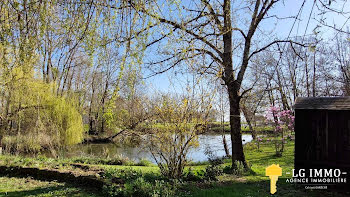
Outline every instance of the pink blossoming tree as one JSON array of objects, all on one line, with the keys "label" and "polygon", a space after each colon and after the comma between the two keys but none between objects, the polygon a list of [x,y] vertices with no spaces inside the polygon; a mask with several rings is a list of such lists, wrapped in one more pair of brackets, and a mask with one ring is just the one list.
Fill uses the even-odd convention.
[{"label": "pink blossoming tree", "polygon": [[[267,111],[267,112],[265,116],[267,121],[272,122],[274,126],[275,130],[275,133],[274,131],[276,137],[275,144],[276,155],[281,157],[284,150],[284,142],[285,144],[284,131],[286,130],[293,131],[294,129],[294,120],[295,118],[292,111],[290,110],[284,110],[277,106],[271,106]],[[281,140],[278,139],[281,137]]]}]

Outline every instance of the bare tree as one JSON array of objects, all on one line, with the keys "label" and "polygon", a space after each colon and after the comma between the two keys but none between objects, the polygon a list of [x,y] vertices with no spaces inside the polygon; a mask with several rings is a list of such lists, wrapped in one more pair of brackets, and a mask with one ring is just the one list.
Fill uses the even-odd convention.
[{"label": "bare tree", "polygon": [[[160,6],[153,2],[149,4],[131,2],[131,7],[134,7],[138,12],[146,17],[151,18],[153,22],[149,28],[160,27],[161,33],[144,45],[149,46],[157,43],[161,45],[167,42],[168,47],[164,48],[160,59],[153,58],[149,63],[150,67],[155,72],[151,76],[165,72],[179,65],[184,61],[192,59],[196,59],[202,63],[197,65],[198,73],[209,74],[213,74],[223,80],[227,88],[230,108],[230,117],[232,152],[232,162],[234,166],[236,160],[246,164],[243,151],[241,131],[240,101],[242,97],[247,91],[242,90],[242,85],[250,60],[257,54],[278,43],[283,43],[299,44],[289,40],[274,40],[259,48],[251,49],[254,44],[254,37],[262,20],[269,18],[268,13],[279,0],[257,0],[232,4],[231,0],[215,1],[202,0],[189,4],[173,5],[165,4],[170,11],[165,13],[164,9],[154,9],[165,6]],[[232,21],[233,13],[242,13],[236,22]],[[177,17],[173,17],[167,13],[177,11]],[[174,10],[173,7],[182,7],[182,9]],[[234,64],[233,58],[237,58],[237,64]],[[156,69],[153,67],[157,65],[164,65]],[[242,24],[244,20],[243,25],[238,26],[235,24]],[[234,53],[240,49],[242,51]]]}]

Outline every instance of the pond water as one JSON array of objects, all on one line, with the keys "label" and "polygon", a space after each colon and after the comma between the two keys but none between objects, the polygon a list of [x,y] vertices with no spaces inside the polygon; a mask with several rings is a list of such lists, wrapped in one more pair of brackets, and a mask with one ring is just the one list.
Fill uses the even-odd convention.
[{"label": "pond water", "polygon": [[[62,156],[66,157],[89,156],[101,157],[103,158],[108,157],[113,157],[116,155],[122,155],[132,160],[137,161],[142,159],[146,159],[154,162],[154,161],[150,153],[145,149],[140,147],[134,146],[122,146],[112,143],[106,144],[84,144],[75,146],[70,148],[71,149]],[[225,153],[222,141],[222,135],[215,135],[205,134],[203,135],[199,135],[199,146],[190,150],[189,159],[196,162],[199,161],[205,161],[208,159],[205,153],[208,148],[217,156],[225,156]],[[247,134],[242,134],[242,144],[252,141],[252,136]],[[225,136],[230,152],[231,148],[230,135],[226,134]]]}]

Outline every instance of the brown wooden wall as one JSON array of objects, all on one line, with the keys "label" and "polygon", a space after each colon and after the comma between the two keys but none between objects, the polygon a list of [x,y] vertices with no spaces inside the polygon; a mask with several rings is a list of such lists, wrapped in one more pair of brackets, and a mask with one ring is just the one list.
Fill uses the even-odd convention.
[{"label": "brown wooden wall", "polygon": [[342,110],[338,111],[334,110],[295,109],[295,169],[340,169],[346,172],[347,183],[345,184],[331,185],[329,188],[340,190],[350,191],[350,111]]},{"label": "brown wooden wall", "polygon": [[295,165],[313,165],[317,164],[331,166],[346,166],[350,167],[350,111],[342,110],[343,111],[327,110],[296,109],[295,112]]}]

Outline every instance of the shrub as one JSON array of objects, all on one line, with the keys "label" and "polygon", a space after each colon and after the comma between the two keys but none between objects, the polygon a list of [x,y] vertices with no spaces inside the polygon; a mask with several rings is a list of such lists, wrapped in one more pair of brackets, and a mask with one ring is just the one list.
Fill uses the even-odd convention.
[{"label": "shrub", "polygon": [[138,177],[142,177],[144,175],[139,171],[138,171],[130,169],[121,169],[109,168],[105,170],[103,176],[105,179],[110,180],[113,182],[113,180],[118,179],[120,179],[127,182],[128,181],[133,181],[137,179]]},{"label": "shrub", "polygon": [[105,196],[122,197],[124,196],[124,191],[123,187],[119,186],[121,185],[115,184],[107,184],[103,186],[102,191],[102,192]]},{"label": "shrub", "polygon": [[255,174],[255,172],[251,170],[249,166],[246,169],[245,167],[243,163],[244,162],[236,161],[235,164],[236,168],[233,169],[232,166],[226,166],[223,168],[223,172],[227,174],[232,174],[237,176],[241,176],[248,173],[249,174]]},{"label": "shrub", "polygon": [[124,186],[125,186],[125,191],[124,189],[125,195],[126,196],[141,196],[148,197],[152,196],[152,185],[150,182],[144,181],[146,180],[142,177],[138,177],[137,179],[131,182],[127,182]]},{"label": "shrub", "polygon": [[244,149],[247,150],[252,151],[250,150],[255,150],[259,147],[256,146],[258,145],[252,142],[248,142],[250,143],[246,143],[244,146]]},{"label": "shrub", "polygon": [[104,159],[90,156],[88,157],[81,157],[71,158],[72,162],[88,164],[92,164],[111,165],[129,165],[127,166],[135,165],[135,163],[131,160],[128,158],[121,155],[116,155],[116,156],[110,159]]},{"label": "shrub", "polygon": [[205,179],[205,171],[202,170],[198,171],[193,171],[192,168],[189,168],[187,172],[184,173],[183,179],[186,181],[193,181],[197,182],[201,181]]},{"label": "shrub", "polygon": [[[110,180],[110,184],[104,185],[103,191],[106,195],[111,196],[137,196],[148,197],[175,196],[177,186],[177,182],[170,183],[164,180],[160,177],[153,174],[144,174],[139,171],[132,170],[130,169],[126,170],[112,169],[107,169],[103,175],[105,179]],[[124,183],[124,187],[120,186]]]},{"label": "shrub", "polygon": [[[170,179],[179,179],[183,177],[184,168],[187,163],[188,158],[188,154],[191,148],[198,147],[198,133],[205,131],[207,122],[207,116],[212,106],[204,104],[206,102],[198,102],[197,99],[185,97],[181,99],[172,98],[165,96],[163,96],[160,105],[156,107],[157,120],[162,129],[154,128],[152,135],[150,135],[149,142],[147,145],[163,176],[165,176]],[[202,112],[195,111],[200,108]]]},{"label": "shrub", "polygon": [[146,159],[142,159],[134,165],[139,166],[152,166],[153,165],[152,162]]},{"label": "shrub", "polygon": [[215,178],[223,173],[223,171],[221,165],[222,164],[224,163],[222,158],[217,157],[210,148],[208,148],[205,150],[205,154],[206,154],[208,158],[209,164],[206,168],[205,173],[205,178],[208,180],[217,180],[217,178]]},{"label": "shrub", "polygon": [[235,161],[235,165],[236,167],[237,168],[233,169],[233,174],[237,175],[238,176],[242,176],[245,171],[245,167],[243,163],[239,161]]},{"label": "shrub", "polygon": [[48,149],[52,149],[55,143],[56,144],[58,139],[53,136],[50,136],[44,133],[39,133],[35,135],[33,134],[18,135],[12,136],[4,136],[2,140],[2,141],[4,148],[4,152],[11,153],[13,153],[12,154],[21,152],[22,153],[31,153],[35,154],[38,153],[43,150]]},{"label": "shrub", "polygon": [[[7,145],[10,152],[25,152],[36,153],[44,149],[56,149],[79,143],[83,140],[83,135],[84,131],[83,126],[82,117],[79,112],[77,102],[72,98],[67,99],[66,97],[61,96],[57,96],[56,91],[55,84],[47,84],[35,79],[30,79],[22,81],[14,87],[10,105],[13,114],[6,117],[5,126],[9,129],[1,131],[1,135],[6,136],[12,136],[1,141]],[[6,124],[11,119],[11,127]],[[16,132],[16,136],[12,135]]]},{"label": "shrub", "polygon": [[205,173],[204,175],[206,180],[212,180],[216,181],[217,179],[216,177],[221,175],[223,172],[223,170],[221,166],[219,165],[213,164],[211,164],[206,167]]}]

